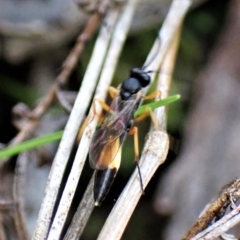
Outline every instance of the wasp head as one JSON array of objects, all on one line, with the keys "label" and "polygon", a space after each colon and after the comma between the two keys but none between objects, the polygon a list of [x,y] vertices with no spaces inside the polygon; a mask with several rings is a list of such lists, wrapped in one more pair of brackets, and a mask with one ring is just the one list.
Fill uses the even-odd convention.
[{"label": "wasp head", "polygon": [[149,75],[148,72],[144,71],[143,69],[137,68],[133,68],[130,73],[130,77],[123,82],[121,86],[120,94],[122,99],[124,100],[128,100],[131,96],[135,94],[143,88],[150,84],[150,80],[151,80]]}]

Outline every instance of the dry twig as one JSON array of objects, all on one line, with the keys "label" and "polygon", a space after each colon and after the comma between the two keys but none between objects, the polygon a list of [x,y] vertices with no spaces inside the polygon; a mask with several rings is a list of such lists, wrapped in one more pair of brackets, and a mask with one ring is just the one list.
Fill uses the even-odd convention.
[{"label": "dry twig", "polygon": [[81,201],[69,227],[64,239],[65,240],[79,239],[82,233],[94,208],[93,190],[94,182],[94,175],[93,175],[84,194],[82,201]]},{"label": "dry twig", "polygon": [[205,230],[196,235],[196,236],[190,239],[194,240],[211,240],[222,235],[223,234],[231,228],[240,222],[240,206],[237,206],[228,214],[215,223]]},{"label": "dry twig", "polygon": [[[127,33],[129,29],[134,10],[136,6],[136,0],[130,0],[123,11],[121,16],[120,16],[115,28],[112,39],[103,69],[96,92],[94,98],[103,100],[114,73],[119,56],[126,38]],[[82,201],[77,211],[76,216],[81,216],[81,218],[74,217],[72,224],[69,228],[74,230],[69,230],[67,234],[66,239],[78,238],[81,234],[84,227],[93,208],[93,198],[91,193],[89,200],[89,195],[87,194],[92,188],[93,182],[92,178]],[[89,135],[92,136],[96,126],[97,120],[96,119],[90,123],[82,137],[80,145],[78,151],[81,156],[76,155],[75,162],[78,158],[85,159],[88,152],[88,148],[90,144]],[[91,203],[87,205],[89,208],[83,210],[89,213],[88,215],[84,215],[79,212],[82,211],[81,206],[86,206],[84,203],[88,201]],[[97,112],[101,112],[101,108],[97,108]],[[88,138],[84,139],[87,134]]]},{"label": "dry twig", "polygon": [[0,239],[3,240],[7,240],[7,239],[4,229],[4,223],[2,215],[0,213]]},{"label": "dry twig", "polygon": [[17,164],[15,170],[14,180],[13,187],[13,201],[15,202],[14,221],[16,229],[17,235],[18,240],[25,240],[29,239],[28,233],[27,233],[25,217],[24,212],[24,195],[26,183],[25,182],[28,153],[24,152],[24,153],[20,154],[17,160]]},{"label": "dry twig", "polygon": [[[53,163],[53,165],[49,177],[48,183],[43,201],[41,207],[38,218],[37,224],[34,232],[33,239],[42,239],[46,238],[47,232],[49,227],[51,215],[53,211],[53,209],[57,196],[59,188],[66,165],[73,145],[78,131],[88,105],[97,80],[98,74],[101,68],[102,60],[104,58],[104,54],[102,54],[103,49],[107,47],[104,41],[100,41],[98,47],[101,47],[95,53],[95,62],[93,61],[89,66],[87,71],[77,98],[67,124],[61,141]],[[77,60],[77,54],[75,57],[73,52],[69,55],[73,56],[72,58],[69,58],[69,63],[65,63],[65,67],[68,66],[66,72],[62,76],[67,77],[71,70],[75,65]],[[104,0],[100,6],[100,10],[101,11],[94,13],[98,15],[104,12],[108,2],[108,0]],[[86,29],[95,29],[99,23],[94,20],[95,27],[86,27]],[[80,36],[78,44],[81,45],[83,40],[87,40],[86,36],[84,36],[81,40]],[[80,47],[75,47],[78,49],[78,53],[80,53],[82,48]],[[57,90],[57,83],[55,88],[54,86],[54,91]],[[89,33],[82,34],[85,35],[90,36]],[[65,78],[60,78],[61,82]],[[92,17],[95,19],[97,17]],[[89,78],[91,80],[89,83]]]},{"label": "dry twig", "polygon": [[[58,209],[52,225],[50,229],[48,239],[59,239],[62,228],[67,216],[68,211],[70,207],[74,193],[76,189],[80,175],[82,171],[88,151],[88,147],[90,143],[91,135],[96,126],[96,121],[91,122],[91,130],[88,125],[87,131],[82,137],[78,150],[75,157],[73,165],[66,184],[62,197],[60,201]],[[110,69],[108,67],[108,76],[101,77],[98,88],[96,90],[96,97],[102,99],[106,96],[107,88],[110,83],[112,76]],[[116,18],[120,12],[121,8],[117,8],[110,14],[108,19],[111,24],[115,24]],[[100,37],[104,37],[104,39],[107,43],[105,34],[103,35],[100,34]],[[108,35],[111,36],[111,32],[108,28]],[[113,64],[112,57],[111,55],[111,64],[109,67]],[[102,34],[105,33],[106,30],[103,30]],[[114,51],[116,53],[116,47]],[[80,106],[82,106],[82,102]]]},{"label": "dry twig", "polygon": [[99,25],[102,16],[105,12],[108,5],[109,0],[103,0],[101,5],[98,10],[91,16],[83,31],[79,36],[75,45],[73,49],[70,53],[65,62],[62,70],[58,77],[57,77],[55,82],[49,91],[39,103],[31,112],[31,116],[25,126],[18,134],[15,138],[11,140],[10,145],[15,145],[19,143],[28,138],[31,133],[36,127],[38,124],[38,122],[42,116],[50,106],[55,98],[55,96],[60,84],[62,85],[66,83],[79,58],[83,51],[85,45],[87,41],[92,37]]},{"label": "dry twig", "polygon": [[223,218],[208,228],[205,228],[210,225],[212,221],[220,218],[224,215],[226,210],[229,205],[233,205],[236,200],[240,198],[240,179],[237,179],[221,193],[221,194],[205,211],[193,225],[190,229],[182,239],[183,240],[193,239],[197,240],[206,235],[206,239],[212,239],[214,235],[215,237],[219,236],[226,231],[235,225],[240,219],[240,215],[238,217],[239,207],[234,207],[233,211]]},{"label": "dry twig", "polygon": [[[124,189],[113,209],[105,223],[98,237],[98,240],[116,239],[120,239],[125,228],[142,194],[141,188],[139,182],[138,170],[136,168],[128,183]],[[164,58],[169,50],[170,58],[166,57],[166,60],[169,64],[169,59],[173,60],[177,49],[180,30],[182,22],[187,11],[192,1],[179,1],[175,0],[173,3],[165,21],[159,33],[161,44],[159,55],[154,60],[148,67],[149,70],[156,69],[164,62]],[[147,138],[139,164],[140,165],[143,185],[144,189],[157,169],[165,160],[168,150],[169,143],[168,136],[164,129],[159,130],[154,130],[150,132]],[[158,85],[166,96],[170,83],[169,79],[164,79],[160,78]],[[162,117],[161,115],[166,115],[165,111],[159,110],[158,109],[157,114],[159,126],[165,126],[166,116]],[[146,62],[151,59],[153,54],[157,47],[157,42],[155,43]],[[159,39],[155,40],[159,41]]]}]

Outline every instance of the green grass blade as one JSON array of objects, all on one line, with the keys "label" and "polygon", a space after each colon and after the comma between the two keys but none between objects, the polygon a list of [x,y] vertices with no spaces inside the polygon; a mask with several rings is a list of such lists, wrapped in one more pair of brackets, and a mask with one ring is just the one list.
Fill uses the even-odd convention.
[{"label": "green grass blade", "polygon": [[23,142],[15,146],[7,147],[3,149],[0,150],[0,159],[6,158],[24,151],[35,148],[42,145],[55,141],[60,140],[63,134],[63,131],[60,131],[56,132],[46,135],[36,138]]},{"label": "green grass blade", "polygon": [[[0,159],[5,159],[3,158],[9,157],[27,150],[29,150],[48,143],[55,141],[60,140],[63,134],[63,131],[59,131],[53,133],[36,138],[23,142],[15,146],[7,147],[3,149],[0,150]],[[173,102],[178,100],[180,97],[180,95],[174,95],[167,98],[157,101],[156,101],[140,106],[136,112],[135,111],[134,117],[136,117],[147,111],[150,107],[153,110],[159,107],[168,105],[169,104]]]},{"label": "green grass blade", "polygon": [[134,117],[136,117],[144,113],[145,113],[150,107],[152,111],[153,110],[159,107],[164,106],[165,106],[178,100],[179,98],[180,100],[180,95],[176,94],[178,95],[174,95],[161,100],[152,102],[144,105],[141,105],[137,110],[134,115]]}]

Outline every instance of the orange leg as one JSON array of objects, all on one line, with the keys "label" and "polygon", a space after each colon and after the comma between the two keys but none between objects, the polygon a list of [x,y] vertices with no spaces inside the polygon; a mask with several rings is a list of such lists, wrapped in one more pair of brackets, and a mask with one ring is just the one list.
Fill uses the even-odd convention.
[{"label": "orange leg", "polygon": [[136,162],[139,175],[141,188],[142,192],[143,195],[144,193],[142,178],[139,164],[139,153],[138,136],[138,129],[137,127],[133,127],[129,130],[128,134],[133,135],[134,139],[134,148],[135,158],[135,162]]},{"label": "orange leg", "polygon": [[[111,111],[110,107],[104,102],[103,101],[98,99],[94,99],[93,106],[93,115],[91,116],[89,116],[85,119],[83,124],[80,129],[77,139],[78,141],[80,140],[83,133],[83,132],[88,124],[97,116],[98,118],[102,117],[97,114],[96,106],[96,102],[98,102],[100,105],[106,112]],[[113,87],[109,87],[108,91],[111,98],[114,98],[117,94],[118,90],[117,89]]]},{"label": "orange leg", "polygon": [[93,113],[90,117],[90,115],[86,117],[86,118],[83,123],[81,127],[77,137],[77,141],[79,142],[85,129],[90,122],[93,121],[94,117],[102,118],[101,117],[97,112],[96,109],[96,102],[98,102],[105,111],[110,111],[110,107],[104,102],[103,101],[98,99],[94,99],[93,106]]},{"label": "orange leg", "polygon": [[144,100],[147,100],[156,98],[158,101],[161,97],[161,91],[159,90],[157,90],[148,95],[143,97]]},{"label": "orange leg", "polygon": [[118,89],[114,88],[115,87],[110,86],[108,90],[108,92],[112,99],[117,95]]},{"label": "orange leg", "polygon": [[149,106],[149,110],[148,108],[147,111],[144,113],[135,118],[134,117],[134,121],[138,122],[141,121],[147,117],[150,116],[155,128],[156,129],[158,130],[159,128],[157,120],[155,115],[151,108]]},{"label": "orange leg", "polygon": [[96,102],[98,102],[102,108],[103,109],[107,112],[110,111],[110,107],[104,102],[103,101],[98,99],[94,99],[93,106],[93,110],[94,116],[98,115],[96,109]]},{"label": "orange leg", "polygon": [[[110,107],[104,102],[103,101],[98,99],[94,99],[93,106],[94,117],[96,115],[97,115],[96,107],[96,103],[97,101],[106,112],[111,111]],[[111,86],[108,88],[108,92],[111,97],[112,98],[116,97],[117,93],[118,93],[118,89],[115,88]]]},{"label": "orange leg", "polygon": [[[134,121],[138,122],[143,120],[150,115],[152,121],[154,125],[155,129],[159,129],[156,117],[153,112],[151,108],[149,107],[146,112],[135,118]],[[161,95],[161,91],[159,90],[157,90],[148,95],[142,98],[145,100],[156,98],[156,99],[160,99]]]},{"label": "orange leg", "polygon": [[134,127],[131,128],[128,133],[129,135],[133,135],[134,139],[134,147],[135,157],[135,161],[138,162],[139,158],[139,153],[138,138],[138,128],[134,126]]},{"label": "orange leg", "polygon": [[137,117],[135,118],[134,119],[135,122],[139,122],[143,120],[150,115],[149,110],[148,110],[144,113],[143,113]]}]

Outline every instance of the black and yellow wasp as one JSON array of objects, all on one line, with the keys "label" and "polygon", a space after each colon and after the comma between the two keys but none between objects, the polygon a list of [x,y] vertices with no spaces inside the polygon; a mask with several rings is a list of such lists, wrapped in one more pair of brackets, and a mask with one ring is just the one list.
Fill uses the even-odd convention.
[{"label": "black and yellow wasp", "polygon": [[142,68],[132,68],[129,78],[124,81],[117,89],[110,88],[110,95],[114,98],[109,108],[105,103],[98,101],[107,112],[103,120],[97,128],[92,140],[89,151],[90,164],[95,170],[96,168],[94,187],[94,194],[95,206],[99,206],[106,196],[117,173],[121,160],[121,154],[122,146],[127,134],[135,135],[134,136],[135,160],[138,161],[139,154],[138,151],[138,132],[137,128],[133,126],[134,118],[134,114],[143,100],[152,98],[156,96],[158,92],[155,92],[144,98],[142,89],[150,84],[150,71],[146,71]]}]

